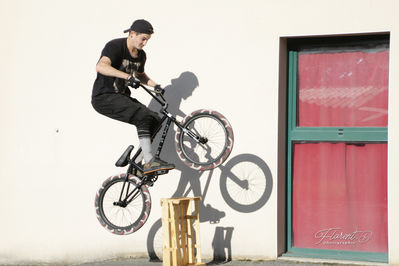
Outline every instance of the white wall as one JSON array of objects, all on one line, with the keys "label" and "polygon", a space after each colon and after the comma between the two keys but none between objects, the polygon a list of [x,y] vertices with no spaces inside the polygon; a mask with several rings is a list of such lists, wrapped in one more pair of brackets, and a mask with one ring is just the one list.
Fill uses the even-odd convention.
[{"label": "white wall", "polygon": [[[277,154],[279,37],[391,31],[391,73],[397,73],[399,54],[398,23],[395,12],[398,6],[394,0],[298,1],[230,1],[177,1],[97,1],[1,0],[0,5],[1,58],[0,69],[0,119],[1,123],[0,154],[0,262],[28,261],[81,261],[106,258],[123,254],[145,254],[147,234],[151,226],[160,216],[159,199],[173,195],[187,172],[176,170],[161,178],[151,190],[153,209],[148,223],[139,231],[129,236],[115,236],[104,230],[97,222],[94,211],[94,196],[102,181],[111,175],[123,172],[113,166],[115,161],[128,144],[137,144],[136,131],[130,126],[104,117],[96,113],[90,105],[91,88],[95,77],[95,64],[105,43],[111,39],[124,36],[122,31],[138,18],[147,18],[153,25],[156,32],[145,49],[148,56],[146,71],[154,80],[166,86],[186,71],[193,72],[200,84],[191,97],[181,103],[180,110],[187,113],[200,108],[214,108],[227,116],[234,128],[236,142],[231,158],[246,153],[258,155],[270,168],[273,179],[273,190],[266,204],[256,212],[244,213],[231,209],[222,198],[219,186],[220,170],[215,170],[203,202],[226,214],[217,224],[207,222],[201,223],[202,254],[206,257],[213,257],[212,243],[216,227],[233,227],[232,250],[234,257],[273,258],[277,256]],[[390,262],[398,262],[399,233],[395,227],[399,222],[399,217],[392,212],[399,199],[397,175],[399,171],[393,159],[398,146],[399,121],[394,117],[399,111],[394,101],[398,96],[399,78],[391,74],[389,121],[389,205]],[[207,179],[206,172],[199,180],[203,189]],[[150,101],[143,93],[134,91],[145,102]]]}]

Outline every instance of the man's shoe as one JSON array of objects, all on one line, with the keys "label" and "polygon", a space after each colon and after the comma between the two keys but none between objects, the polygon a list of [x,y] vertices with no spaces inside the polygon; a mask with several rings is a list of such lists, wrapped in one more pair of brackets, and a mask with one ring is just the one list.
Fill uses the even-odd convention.
[{"label": "man's shoe", "polygon": [[162,170],[170,170],[175,168],[175,164],[171,164],[161,160],[162,159],[156,158],[154,157],[150,162],[145,164],[143,169],[143,173],[146,174]]}]

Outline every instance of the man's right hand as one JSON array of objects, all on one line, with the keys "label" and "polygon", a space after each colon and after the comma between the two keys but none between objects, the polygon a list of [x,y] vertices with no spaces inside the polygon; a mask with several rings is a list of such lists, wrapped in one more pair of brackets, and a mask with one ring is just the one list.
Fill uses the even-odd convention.
[{"label": "man's right hand", "polygon": [[135,79],[133,75],[132,75],[128,78],[127,82],[127,86],[130,86],[137,89],[140,85],[140,81],[136,79]]},{"label": "man's right hand", "polygon": [[165,91],[159,84],[155,86],[154,89],[157,94],[162,94],[163,95]]}]

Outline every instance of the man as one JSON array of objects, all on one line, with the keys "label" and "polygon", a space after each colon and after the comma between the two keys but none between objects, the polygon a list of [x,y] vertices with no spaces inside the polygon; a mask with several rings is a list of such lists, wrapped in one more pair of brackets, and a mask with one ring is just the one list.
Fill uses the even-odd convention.
[{"label": "man", "polygon": [[130,28],[123,32],[129,33],[127,38],[114,39],[107,43],[102,51],[101,56],[96,66],[97,76],[93,86],[92,99],[92,105],[97,112],[111,118],[134,125],[136,126],[144,160],[144,174],[152,173],[160,170],[169,170],[176,167],[155,157],[154,157],[151,151],[151,136],[157,129],[160,120],[159,116],[137,100],[130,97],[131,92],[127,85],[130,85],[137,88],[139,84],[135,77],[143,84],[153,87],[157,90],[163,91],[161,87],[148,77],[144,70],[146,59],[146,54],[143,49],[153,34],[153,26],[147,21],[142,19],[134,21]]}]

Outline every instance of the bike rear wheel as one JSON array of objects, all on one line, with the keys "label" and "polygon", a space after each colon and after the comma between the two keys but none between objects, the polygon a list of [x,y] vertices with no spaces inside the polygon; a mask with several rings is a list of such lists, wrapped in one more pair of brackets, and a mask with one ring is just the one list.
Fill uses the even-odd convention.
[{"label": "bike rear wheel", "polygon": [[192,113],[184,119],[182,123],[183,127],[200,137],[200,142],[197,141],[186,132],[184,130],[178,129],[175,137],[175,146],[180,159],[188,166],[194,169],[202,171],[214,169],[224,162],[231,153],[234,141],[234,136],[232,128],[228,120],[218,112],[210,110],[199,110]]},{"label": "bike rear wheel", "polygon": [[[97,218],[103,227],[114,234],[123,235],[130,234],[141,228],[147,220],[151,209],[151,198],[147,186],[143,185],[137,189],[136,185],[142,181],[137,177],[130,175],[128,181],[126,181],[125,174],[113,176],[104,181],[95,198],[95,205]],[[127,197],[131,192],[131,196]]]}]

